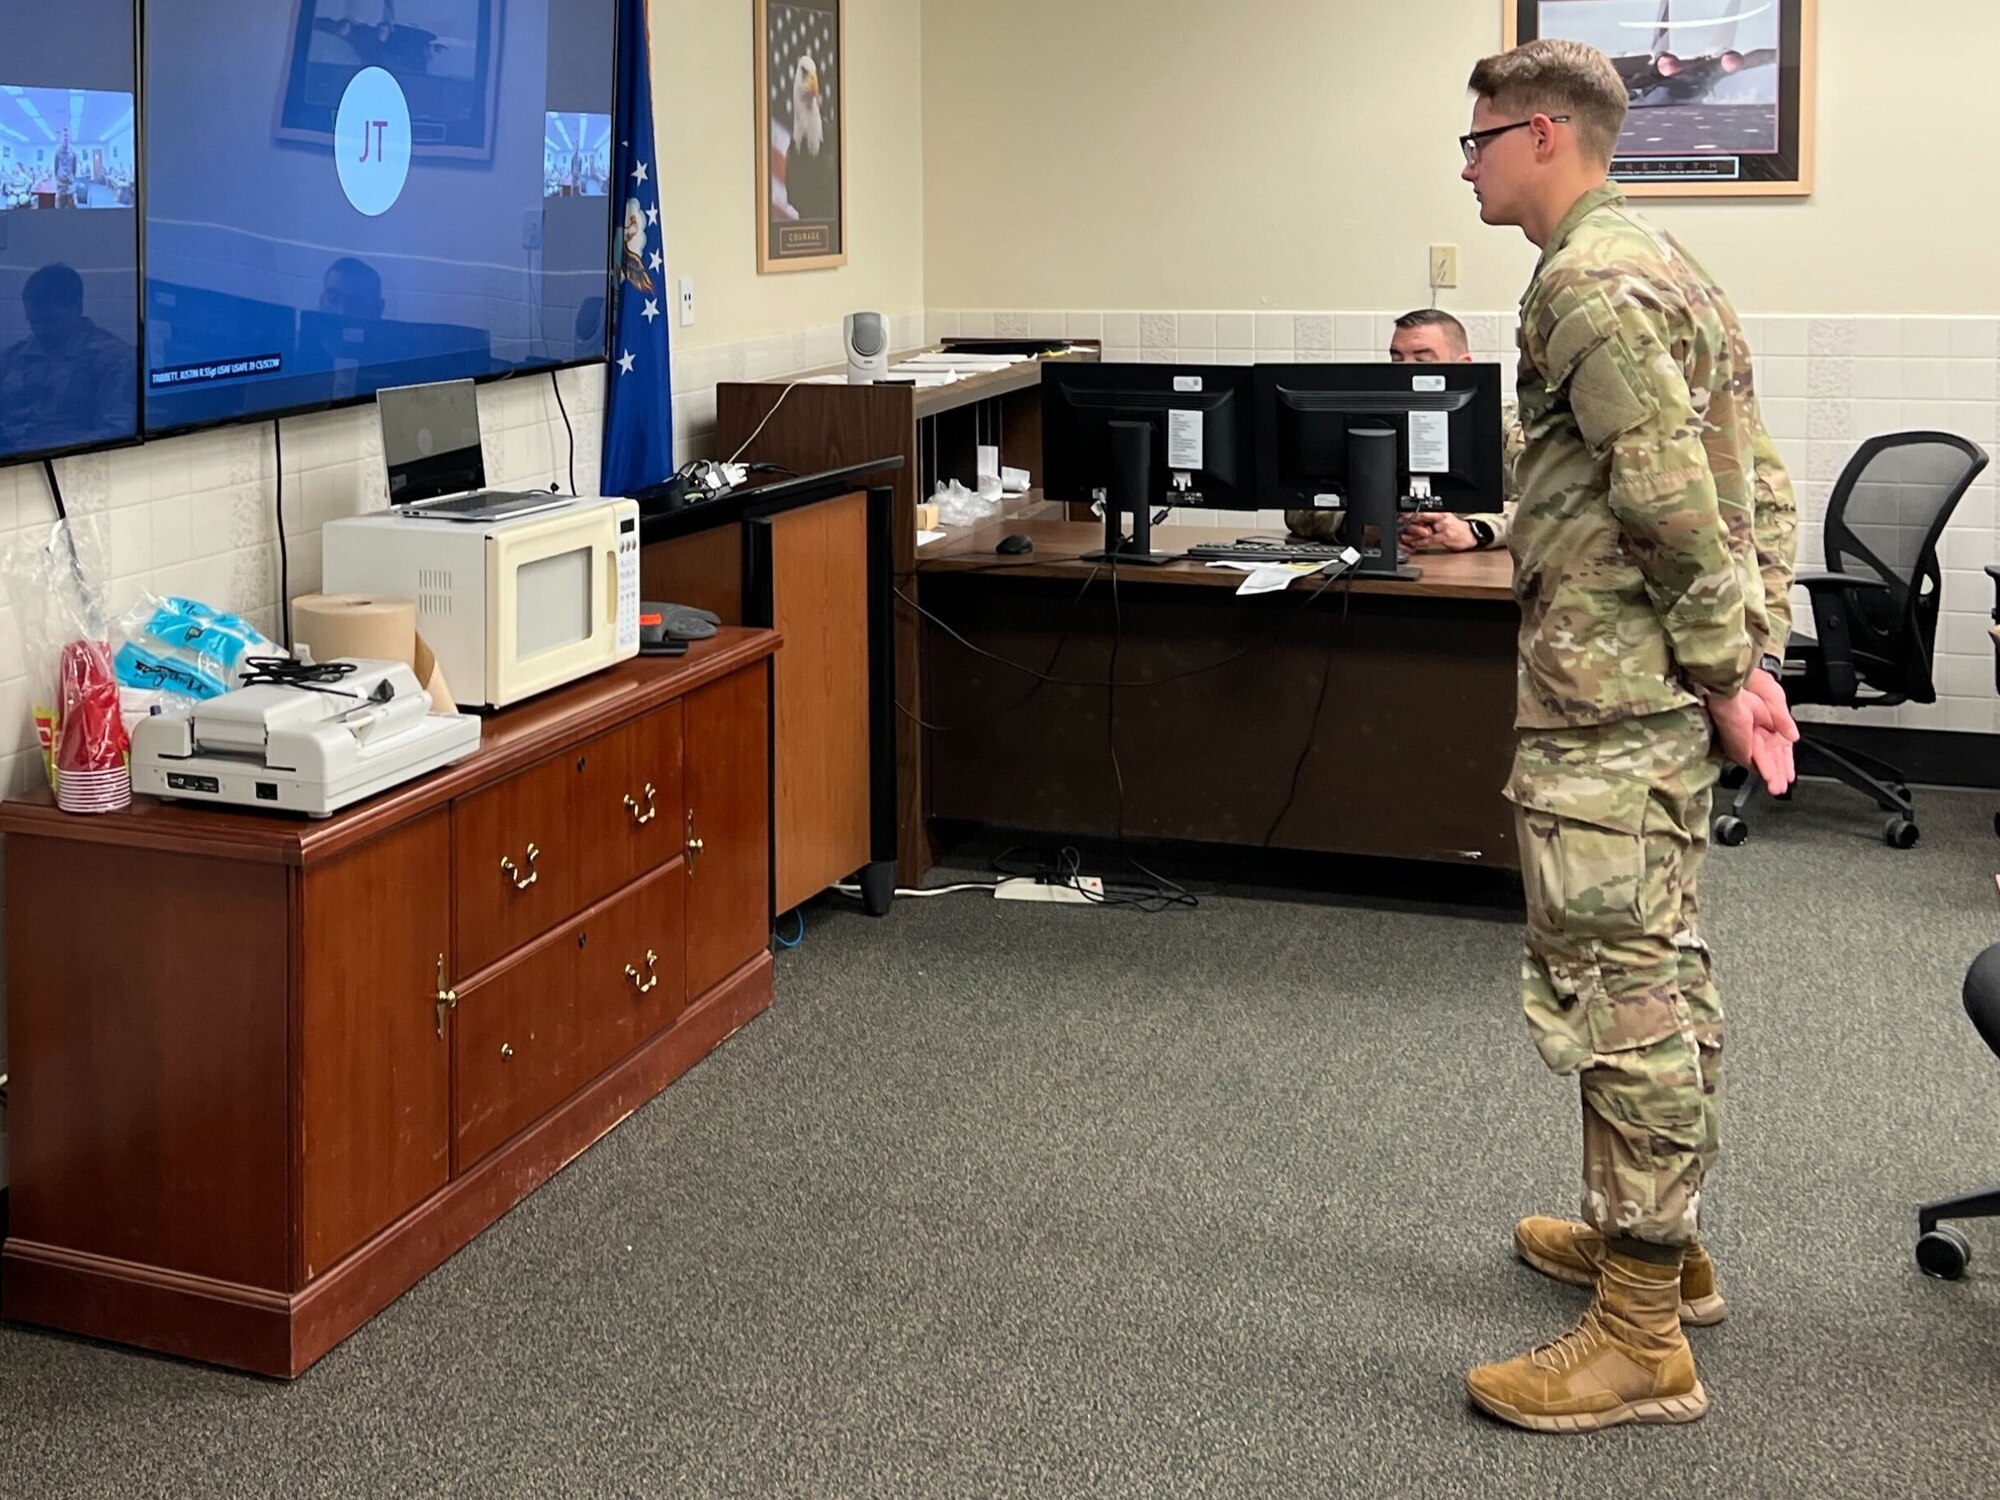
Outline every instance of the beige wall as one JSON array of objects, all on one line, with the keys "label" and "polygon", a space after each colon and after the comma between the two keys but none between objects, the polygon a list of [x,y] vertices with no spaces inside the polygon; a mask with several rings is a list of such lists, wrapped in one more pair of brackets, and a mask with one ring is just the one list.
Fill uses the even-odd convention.
[{"label": "beige wall", "polygon": [[668,275],[695,278],[698,319],[694,328],[673,330],[677,351],[833,324],[860,307],[891,314],[920,312],[924,304],[923,277],[921,61],[921,0],[848,0],[845,7],[850,241],[848,265],[834,270],[757,275],[752,7],[748,0],[651,0],[656,131],[662,146]]},{"label": "beige wall", "polygon": [[[1516,233],[1484,229],[1456,172],[1468,108],[1462,85],[1473,59],[1499,46],[1501,0],[925,0],[923,22],[925,293],[937,308],[1388,308],[1424,302],[1427,242],[1459,244],[1462,281],[1444,305],[1478,309],[1512,307],[1534,259]],[[2000,309],[2000,168],[1989,101],[1991,59],[2000,54],[2000,5],[1991,0],[1928,0],[1892,12],[1854,0],[1820,0],[1819,187],[1811,201],[1648,206],[1707,262],[1744,308],[1761,312],[1990,313]]]}]

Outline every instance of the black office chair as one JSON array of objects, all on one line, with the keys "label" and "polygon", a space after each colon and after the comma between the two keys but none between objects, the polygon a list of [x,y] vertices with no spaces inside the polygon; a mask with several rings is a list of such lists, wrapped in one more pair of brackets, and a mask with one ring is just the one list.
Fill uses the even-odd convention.
[{"label": "black office chair", "polygon": [[[1958,1279],[1964,1272],[1971,1256],[1967,1241],[1955,1229],[1940,1226],[1940,1219],[2000,1219],[2000,1186],[1992,1190],[1923,1206],[1918,1210],[1919,1236],[1915,1252],[1920,1267],[1930,1276],[1950,1280]],[[1996,1056],[2000,1056],[2000,944],[1993,944],[1980,953],[1969,968],[1963,984],[1963,1003],[1977,1031]]]},{"label": "black office chair", "polygon": [[[1994,623],[1993,635],[1996,653],[1996,690],[2000,690],[2000,565],[1986,564],[1985,571],[1994,584],[1996,589],[1996,598],[1991,617]],[[1994,824],[1996,836],[2000,836],[2000,811],[1994,814]]]},{"label": "black office chair", "polygon": [[[1814,635],[1793,634],[1786,646],[1782,682],[1790,704],[1866,708],[1935,702],[1932,661],[1941,597],[1939,539],[1964,492],[1989,461],[1983,450],[1964,438],[1941,432],[1909,432],[1870,438],[1859,447],[1835,485],[1823,530],[1827,571],[1798,573],[1796,581],[1807,588],[1813,611]],[[1882,833],[1891,847],[1910,849],[1920,836],[1909,789],[1899,769],[1860,751],[1836,749],[1803,727],[1796,754],[1801,772],[1820,766],[1891,814]],[[1726,782],[1736,789],[1731,808],[1716,819],[1712,830],[1716,843],[1740,846],[1749,832],[1742,815],[1761,782],[1735,767]]]}]

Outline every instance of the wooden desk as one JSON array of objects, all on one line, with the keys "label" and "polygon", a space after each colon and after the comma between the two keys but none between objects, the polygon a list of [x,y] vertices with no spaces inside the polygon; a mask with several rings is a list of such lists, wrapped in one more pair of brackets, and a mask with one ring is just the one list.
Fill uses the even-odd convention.
[{"label": "wooden desk", "polygon": [[[1014,518],[952,536],[921,551],[917,583],[924,611],[925,814],[935,836],[959,824],[1069,836],[1136,837],[1402,858],[1518,870],[1510,809],[1501,794],[1512,756],[1517,612],[1511,594],[1511,561],[1505,552],[1422,556],[1418,581],[1296,582],[1283,594],[1238,598],[1242,574],[1186,563],[1116,573],[1076,560],[1102,543],[1100,525]],[[1199,540],[1234,540],[1238,528],[1156,527],[1155,549],[1176,550]],[[1033,553],[999,557],[993,547],[1009,531],[1033,537]],[[1047,684],[968,648],[951,631],[985,651],[1063,679]],[[1114,743],[1124,786],[1123,819],[1110,750]]]}]

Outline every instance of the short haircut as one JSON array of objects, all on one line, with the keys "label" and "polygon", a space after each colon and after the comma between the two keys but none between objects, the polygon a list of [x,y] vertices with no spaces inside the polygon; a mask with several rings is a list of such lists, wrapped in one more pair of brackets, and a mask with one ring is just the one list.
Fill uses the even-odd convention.
[{"label": "short haircut", "polygon": [[1430,327],[1440,328],[1454,348],[1455,353],[1462,354],[1470,351],[1469,338],[1463,324],[1450,313],[1437,308],[1424,308],[1408,312],[1395,319],[1394,327],[1401,332]]},{"label": "short haircut", "polygon": [[1503,113],[1525,117],[1535,114],[1569,114],[1581,143],[1592,156],[1608,163],[1615,149],[1628,108],[1628,92],[1615,67],[1603,53],[1581,42],[1543,37],[1478,62],[1467,83],[1471,92]]},{"label": "short haircut", "polygon": [[80,312],[83,306],[84,286],[81,276],[70,266],[60,263],[50,263],[39,268],[25,280],[22,295],[24,304],[30,308]]}]

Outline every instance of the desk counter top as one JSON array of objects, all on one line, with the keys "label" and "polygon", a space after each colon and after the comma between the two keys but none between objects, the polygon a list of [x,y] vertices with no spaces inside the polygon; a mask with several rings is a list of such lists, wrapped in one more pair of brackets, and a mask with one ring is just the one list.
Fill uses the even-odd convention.
[{"label": "desk counter top", "polygon": [[[850,388],[911,393],[915,415],[918,419],[1040,385],[1042,364],[1052,359],[1074,359],[1086,357],[1078,354],[1055,354],[1024,359],[1001,370],[969,375],[949,384],[921,386],[901,383],[896,376],[872,386]],[[847,366],[843,363],[754,381],[733,383],[764,385],[776,388],[802,383],[825,383],[829,376],[845,376]],[[934,345],[890,354],[889,361],[891,368],[906,362],[916,354],[938,352]],[[849,389],[842,380],[836,388]]]},{"label": "desk counter top", "polygon": [[[968,572],[1001,573],[1033,578],[1082,579],[1097,565],[1078,560],[1103,544],[1102,524],[1016,515],[954,531],[918,550],[918,570],[922,573]],[[1479,552],[1418,554],[1411,560],[1422,572],[1420,579],[1355,580],[1353,587],[1362,592],[1512,603],[1512,564],[1505,549]],[[1120,569],[1122,582],[1236,589],[1244,574],[1182,560],[1165,566],[1136,566]],[[1153,528],[1154,550],[1174,552],[1200,541],[1232,542],[1244,533],[1241,527],[1198,527],[1176,524]],[[1016,556],[997,555],[994,548],[1004,536],[1019,532],[1033,539],[1034,551]],[[1291,586],[1317,588],[1319,582],[1307,575]]]}]

